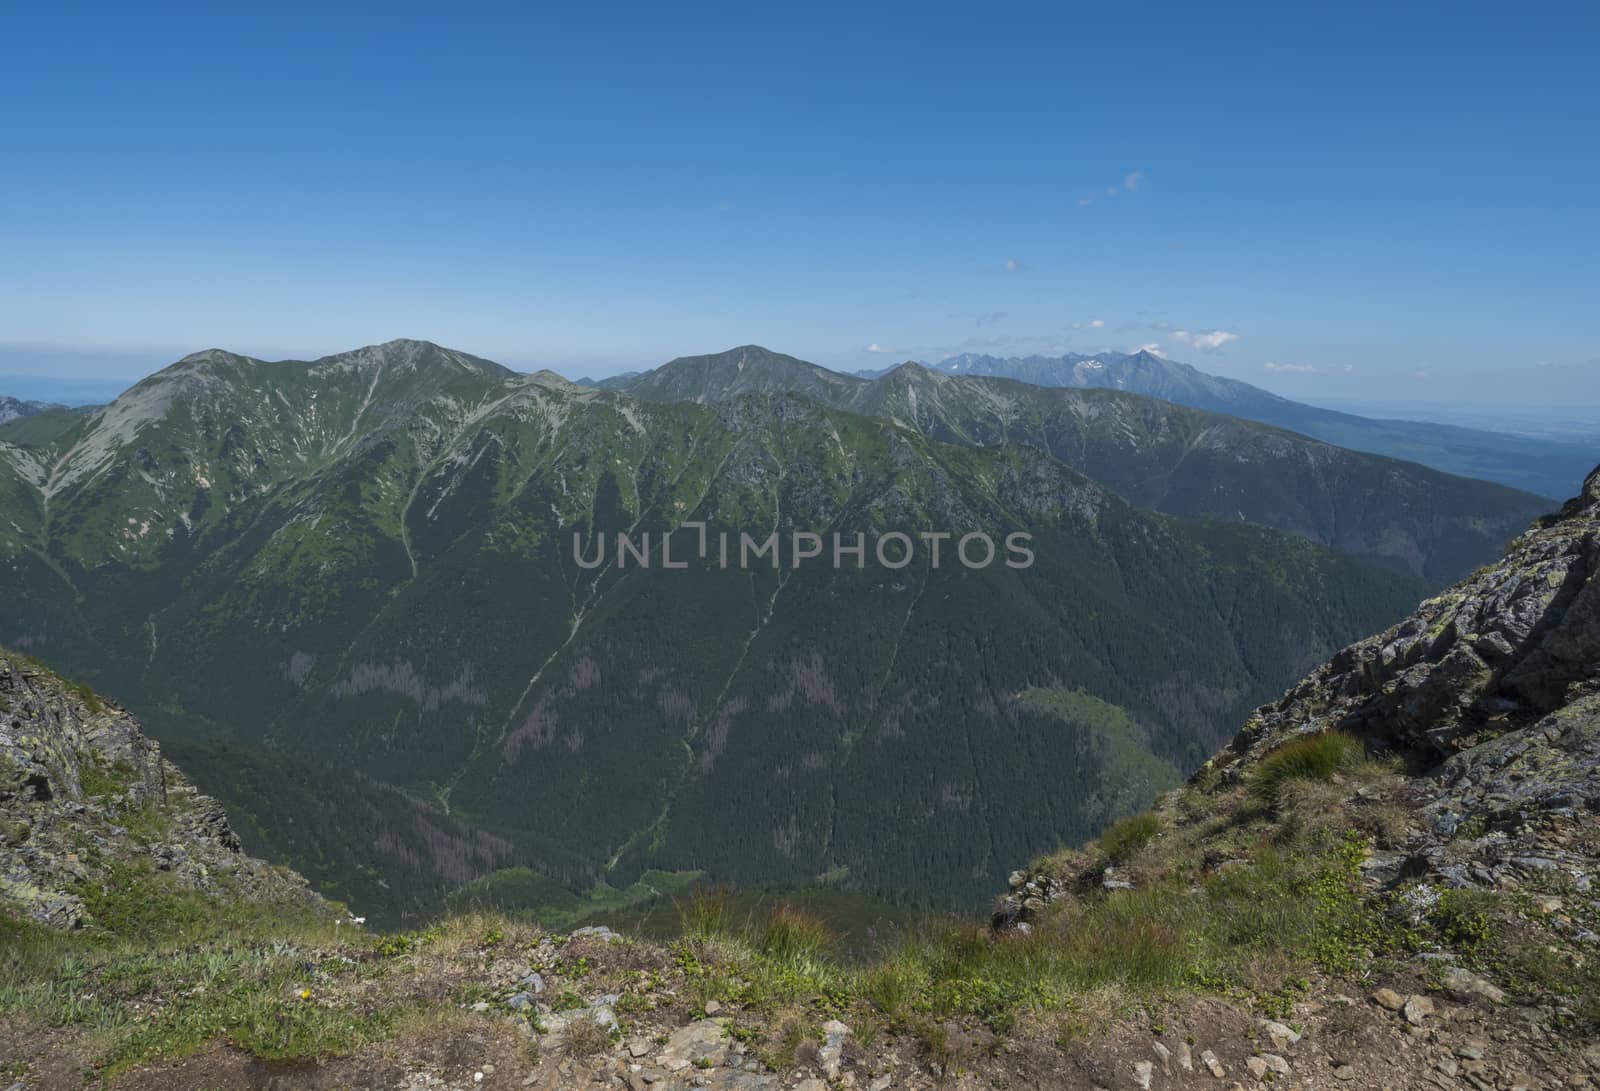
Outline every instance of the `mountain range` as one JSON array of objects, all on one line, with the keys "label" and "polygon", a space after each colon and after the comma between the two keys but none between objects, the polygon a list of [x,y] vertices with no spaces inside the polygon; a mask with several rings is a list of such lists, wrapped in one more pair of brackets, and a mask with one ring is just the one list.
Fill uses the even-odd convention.
[{"label": "mountain range", "polygon": [[0,424],[57,409],[62,407],[49,403],[19,399],[11,396],[0,395]]},{"label": "mountain range", "polygon": [[1273,427],[1118,390],[1044,387],[997,377],[948,373],[906,363],[870,380],[848,376],[754,345],[717,354],[680,358],[617,387],[643,400],[713,403],[748,394],[790,393],[850,412],[885,417],[941,441],[983,447],[1019,442],[1035,446],[1141,507],[1177,515],[1261,523],[1443,584],[1498,556],[1503,543],[1551,505],[1534,494],[1440,472],[1414,463],[1352,451]]},{"label": "mountain range", "polygon": [[[1043,386],[1116,389],[1273,425],[1351,449],[1419,462],[1446,472],[1492,481],[1560,500],[1576,492],[1600,450],[1600,444],[1563,443],[1500,432],[1413,420],[1376,419],[1298,403],[1238,380],[1216,376],[1147,351],[1128,354],[1111,352],[1087,355],[1005,357],[971,354],[956,355],[925,366],[950,374],[1011,378]],[[858,373],[874,379],[892,369]]]},{"label": "mountain range", "polygon": [[[1342,644],[1399,616],[1433,581],[1249,522],[1178,518],[1138,507],[1029,442],[948,443],[889,417],[850,412],[794,393],[742,393],[709,404],[582,388],[549,373],[521,376],[487,360],[422,342],[399,341],[312,361],[266,362],[213,349],[184,358],[96,411],[59,418],[44,434],[0,425],[0,640],[74,672],[135,711],[203,788],[224,800],[250,850],[295,864],[321,891],[384,915],[425,908],[464,884],[535,875],[574,891],[625,888],[652,873],[704,873],[744,881],[853,877],[968,902],[988,896],[1005,866],[1138,807],[1213,751],[1242,714]],[[661,538],[689,520],[711,535],[862,535],[867,549],[890,533],[1031,534],[1032,567],[934,565],[925,549],[909,564],[648,567],[614,552],[596,569],[578,563],[597,535]],[[693,531],[677,531],[672,550],[692,556]]]}]

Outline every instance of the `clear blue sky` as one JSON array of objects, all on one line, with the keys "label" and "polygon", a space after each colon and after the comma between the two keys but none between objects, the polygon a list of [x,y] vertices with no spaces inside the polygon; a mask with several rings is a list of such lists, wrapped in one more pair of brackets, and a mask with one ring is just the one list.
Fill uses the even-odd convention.
[{"label": "clear blue sky", "polygon": [[485,5],[78,5],[9,5],[0,37],[0,373],[127,378],[196,348],[217,345],[268,357],[318,355],[398,336],[425,337],[521,366],[601,374],[753,341],[848,370],[972,349],[1007,353],[1160,346],[1163,353],[1297,397],[1600,404],[1600,98],[1594,72],[1600,17],[1594,4],[1303,6],[1123,5],[571,5],[567,13]]}]

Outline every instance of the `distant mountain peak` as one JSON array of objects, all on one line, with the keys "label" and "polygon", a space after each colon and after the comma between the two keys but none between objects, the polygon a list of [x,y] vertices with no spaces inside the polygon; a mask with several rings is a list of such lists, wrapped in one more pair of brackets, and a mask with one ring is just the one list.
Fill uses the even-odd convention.
[{"label": "distant mountain peak", "polygon": [[892,382],[909,383],[930,383],[943,382],[950,378],[948,374],[928,367],[916,361],[908,360],[883,373],[881,378]]}]

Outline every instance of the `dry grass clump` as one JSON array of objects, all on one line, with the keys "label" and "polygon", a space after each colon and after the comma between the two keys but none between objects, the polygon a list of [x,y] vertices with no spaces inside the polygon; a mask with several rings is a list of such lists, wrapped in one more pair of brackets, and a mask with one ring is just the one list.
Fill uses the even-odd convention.
[{"label": "dry grass clump", "polygon": [[611,1042],[610,1030],[588,1012],[576,1014],[561,1031],[561,1049],[566,1056],[576,1058],[596,1056],[608,1050]]}]

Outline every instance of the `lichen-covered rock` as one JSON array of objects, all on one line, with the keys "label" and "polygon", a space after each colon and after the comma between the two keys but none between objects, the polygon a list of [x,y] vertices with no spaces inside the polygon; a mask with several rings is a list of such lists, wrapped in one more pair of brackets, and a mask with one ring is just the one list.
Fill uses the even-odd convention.
[{"label": "lichen-covered rock", "polygon": [[31,660],[0,649],[0,906],[52,927],[73,928],[93,923],[81,892],[108,884],[119,865],[161,873],[182,888],[242,899],[321,904],[298,875],[246,856],[219,802],[198,793],[126,711],[62,679]]}]

